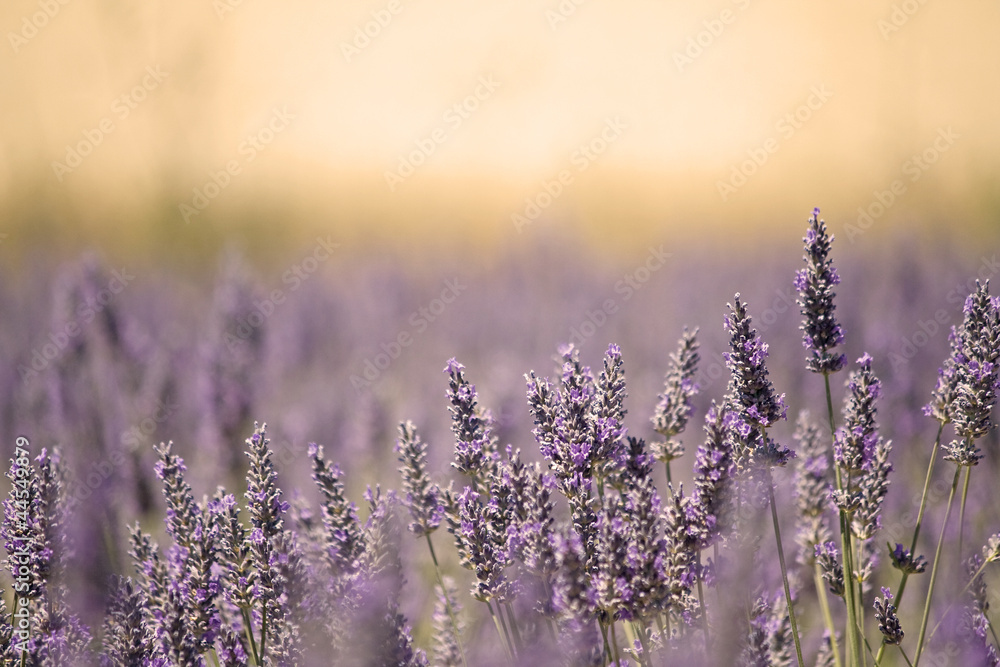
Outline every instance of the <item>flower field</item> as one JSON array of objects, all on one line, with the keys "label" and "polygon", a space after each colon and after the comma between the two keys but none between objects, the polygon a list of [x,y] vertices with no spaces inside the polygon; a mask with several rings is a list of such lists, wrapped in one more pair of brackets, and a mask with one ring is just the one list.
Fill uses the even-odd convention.
[{"label": "flower field", "polygon": [[989,280],[1000,266],[991,254],[903,245],[874,254],[834,236],[815,208],[795,238],[737,256],[655,243],[624,267],[552,239],[491,264],[445,257],[431,270],[356,258],[328,238],[318,238],[292,265],[260,270],[234,251],[223,255],[209,281],[151,267],[117,266],[91,254],[0,288],[0,386],[7,398],[0,416],[5,461],[0,657],[9,665],[595,665],[928,665],[1000,665],[990,603],[998,589],[1000,448],[992,416],[1000,382],[1000,301]]}]

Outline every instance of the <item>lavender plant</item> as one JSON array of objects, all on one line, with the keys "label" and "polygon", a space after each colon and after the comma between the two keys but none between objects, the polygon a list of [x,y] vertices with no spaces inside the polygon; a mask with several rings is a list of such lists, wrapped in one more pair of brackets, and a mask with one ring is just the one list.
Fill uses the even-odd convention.
[{"label": "lavender plant", "polygon": [[[737,294],[726,319],[727,355],[712,354],[713,334],[686,328],[670,358],[658,399],[646,368],[663,339],[633,335],[659,323],[615,327],[623,342],[606,346],[591,372],[587,337],[560,348],[554,373],[526,374],[527,404],[505,380],[527,319],[499,327],[474,346],[446,363],[446,399],[405,401],[407,369],[454,354],[448,337],[426,336],[421,354],[370,367],[383,375],[363,395],[330,401],[316,389],[333,369],[315,368],[286,384],[284,370],[320,357],[336,365],[328,333],[359,296],[311,282],[309,308],[289,300],[279,317],[245,327],[256,292],[252,278],[230,262],[208,307],[214,322],[143,369],[141,363],[174,313],[161,300],[136,297],[105,309],[93,328],[67,348],[50,373],[22,374],[35,388],[14,391],[16,405],[66,444],[30,455],[19,444],[8,472],[9,491],[0,532],[7,554],[0,608],[0,663],[15,665],[464,665],[802,665],[998,664],[991,565],[1000,559],[1000,538],[993,537],[970,559],[964,549],[995,524],[994,507],[977,499],[971,469],[983,483],[995,472],[996,439],[992,421],[1000,371],[1000,304],[984,283],[961,287],[956,304],[971,291],[934,387],[922,387],[923,354],[901,370],[883,341],[893,338],[859,323],[867,313],[850,300],[835,304],[840,277],[831,260],[832,237],[815,209],[806,226],[803,269],[796,274],[807,373],[823,375],[830,435],[801,411],[793,436],[798,456],[782,445],[786,403],[771,381],[786,387],[794,408],[809,407],[788,334],[762,314],[771,348],[754,329],[743,294]],[[138,397],[177,397],[180,415],[128,428],[121,407],[80,393],[91,373],[135,403]],[[928,388],[937,432],[914,521],[917,483],[908,477],[924,426],[909,414]],[[78,276],[58,285],[60,314],[99,292],[102,275],[90,260]],[[382,478],[392,441],[390,415],[410,410],[423,426],[402,420],[395,438],[400,491],[387,489]],[[873,352],[857,359],[844,385],[831,386],[830,376],[848,366],[842,317]],[[688,471],[678,468],[682,435],[693,417],[704,416],[704,435]],[[412,310],[405,281],[383,278],[384,304],[403,321]],[[654,440],[629,435],[631,400],[649,401]],[[1,331],[0,372],[32,357]],[[496,414],[482,407],[472,376],[496,379]],[[894,295],[895,282],[871,280],[873,269],[858,262],[843,274]],[[908,578],[930,570],[924,600],[904,599]],[[793,524],[794,513],[798,559],[789,570],[780,534]],[[757,510],[770,512],[777,558],[763,543]],[[916,290],[901,289],[898,304],[883,314],[902,322]],[[939,449],[955,469],[950,487],[933,473]],[[919,535],[925,522],[940,530],[933,560]],[[271,432],[249,420],[266,408],[282,414]],[[298,445],[323,428],[332,428],[331,446]],[[794,484],[771,471],[794,459]],[[899,265],[901,279],[920,282],[920,268]],[[123,516],[131,517],[127,547],[117,543]],[[128,433],[127,456],[112,458],[121,432]],[[484,317],[494,306],[485,298],[467,306]],[[81,576],[105,598],[81,594]],[[342,345],[365,344],[351,326]],[[833,396],[844,386],[843,410],[835,416]],[[449,411],[454,448],[448,446],[444,407]],[[558,336],[539,323],[533,338]],[[452,539],[434,538],[443,523]],[[728,370],[727,387],[712,386]]]}]

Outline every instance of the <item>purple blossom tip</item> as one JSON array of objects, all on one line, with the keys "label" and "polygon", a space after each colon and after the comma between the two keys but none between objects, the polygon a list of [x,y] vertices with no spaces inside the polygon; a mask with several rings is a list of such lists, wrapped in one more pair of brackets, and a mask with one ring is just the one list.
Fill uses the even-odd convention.
[{"label": "purple blossom tip", "polygon": [[447,361],[443,372],[447,374],[457,374],[466,368],[453,357]]}]

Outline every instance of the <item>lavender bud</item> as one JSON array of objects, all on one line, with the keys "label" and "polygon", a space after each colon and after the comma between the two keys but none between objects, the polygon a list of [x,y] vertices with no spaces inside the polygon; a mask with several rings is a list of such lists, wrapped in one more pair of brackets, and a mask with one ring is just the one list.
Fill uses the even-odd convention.
[{"label": "lavender bud", "polygon": [[399,425],[400,436],[397,442],[395,451],[399,454],[399,460],[404,464],[400,469],[403,480],[403,489],[406,494],[404,503],[414,520],[409,525],[409,530],[419,537],[431,533],[438,528],[444,515],[444,508],[441,498],[441,491],[437,484],[431,481],[426,468],[426,456],[427,448],[420,438],[413,423],[408,421]]},{"label": "lavender bud", "polygon": [[882,586],[881,591],[884,598],[875,600],[874,605],[879,630],[883,636],[883,642],[891,645],[900,643],[904,636],[898,617],[896,615],[896,607],[891,602],[893,596],[888,588]]},{"label": "lavender bud", "polygon": [[691,332],[685,327],[677,351],[670,356],[670,363],[665,376],[663,393],[659,395],[659,402],[654,415],[651,420],[655,431],[666,439],[662,442],[651,443],[651,450],[655,459],[665,463],[683,455],[683,445],[674,437],[684,431],[692,410],[691,399],[698,390],[698,386],[694,382],[700,357],[698,352],[697,329]]},{"label": "lavender bud", "polygon": [[835,308],[833,287],[841,282],[829,256],[830,247],[834,238],[828,235],[825,222],[819,219],[819,209],[815,208],[808,223],[809,227],[803,240],[805,244],[804,262],[808,265],[798,272],[795,279],[795,286],[800,295],[798,302],[805,319],[800,328],[804,331],[804,345],[812,353],[805,359],[808,370],[826,375],[837,371],[845,366],[844,354],[835,354],[830,351],[842,343],[844,338],[841,327],[834,317]]}]

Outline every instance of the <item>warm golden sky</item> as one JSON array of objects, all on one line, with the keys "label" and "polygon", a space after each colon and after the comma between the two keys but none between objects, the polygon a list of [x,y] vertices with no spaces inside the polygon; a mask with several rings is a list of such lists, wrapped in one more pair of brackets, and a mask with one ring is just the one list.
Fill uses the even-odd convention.
[{"label": "warm golden sky", "polygon": [[[0,9],[4,41],[0,55],[0,208],[10,229],[42,217],[86,229],[123,228],[138,238],[147,226],[224,230],[246,218],[265,225],[302,222],[352,235],[436,236],[457,232],[499,239],[517,236],[517,215],[538,217],[520,227],[555,225],[587,232],[721,229],[724,223],[775,224],[797,231],[813,205],[821,204],[828,219],[846,225],[877,200],[875,192],[898,190],[876,224],[949,222],[995,229],[1000,209],[1000,39],[1000,6],[995,2],[794,2],[787,0],[715,0],[703,3],[575,0],[391,0],[277,3],[260,0],[202,0],[192,3],[7,0]],[[89,152],[73,167],[72,147]]]}]

